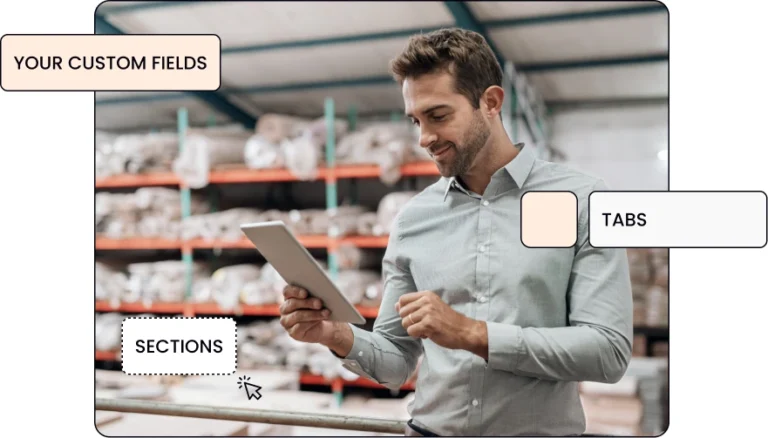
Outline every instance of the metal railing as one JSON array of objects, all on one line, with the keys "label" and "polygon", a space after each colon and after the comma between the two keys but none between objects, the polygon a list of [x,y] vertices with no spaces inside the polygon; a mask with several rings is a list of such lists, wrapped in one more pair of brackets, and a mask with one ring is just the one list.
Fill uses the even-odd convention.
[{"label": "metal railing", "polygon": [[383,433],[397,434],[402,435],[405,430],[405,421],[342,415],[296,413],[272,410],[252,410],[248,409],[195,405],[188,405],[163,402],[132,400],[121,400],[97,398],[95,402],[95,411],[106,411],[200,418],[284,425],[350,430]]}]

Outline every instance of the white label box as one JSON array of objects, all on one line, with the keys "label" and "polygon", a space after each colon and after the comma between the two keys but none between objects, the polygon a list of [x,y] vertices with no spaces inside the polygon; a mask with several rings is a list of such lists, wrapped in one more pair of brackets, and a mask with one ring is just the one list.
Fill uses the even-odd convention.
[{"label": "white label box", "polygon": [[125,374],[177,375],[232,375],[237,369],[236,340],[237,332],[236,323],[232,317],[210,318],[206,317],[194,318],[170,317],[128,317],[123,320],[122,329],[122,366]]},{"label": "white label box", "polygon": [[591,193],[589,199],[589,242],[594,247],[644,248],[761,248],[766,246],[768,223],[768,198],[763,191],[667,191],[641,192],[597,191]]}]

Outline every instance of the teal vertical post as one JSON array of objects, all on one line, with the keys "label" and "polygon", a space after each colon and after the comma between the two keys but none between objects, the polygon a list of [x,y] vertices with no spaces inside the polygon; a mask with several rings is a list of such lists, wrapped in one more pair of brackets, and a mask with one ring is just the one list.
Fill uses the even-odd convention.
[{"label": "teal vertical post", "polygon": [[[335,151],[336,147],[335,124],[335,111],[334,100],[330,97],[325,99],[325,107],[324,109],[327,133],[326,144],[326,163],[327,167],[326,186],[326,205],[329,215],[333,218],[336,214],[338,205],[337,196],[337,180],[335,170]],[[338,277],[337,250],[337,233],[332,225],[328,231],[328,268],[331,279],[335,282]],[[341,406],[343,399],[343,392],[339,385],[335,385],[333,392],[337,406]],[[336,222],[332,220],[331,223]]]},{"label": "teal vertical post", "polygon": [[[182,259],[185,269],[185,301],[191,300],[192,294],[192,268],[193,261],[191,249],[187,245],[183,245],[182,254]],[[189,125],[188,112],[186,108],[180,108],[177,113],[178,141],[180,154],[184,149],[185,141]],[[180,188],[181,206],[181,211],[182,221],[191,216],[191,190],[186,186],[183,183]]]},{"label": "teal vertical post", "polygon": [[[357,130],[357,109],[355,105],[351,105],[349,109],[348,114],[349,131],[351,132]],[[350,201],[353,205],[357,204],[358,200],[358,187],[356,179],[353,178],[348,181],[349,185],[350,195]]]},{"label": "teal vertical post", "polygon": [[[335,115],[334,102],[332,98],[326,98],[325,103],[325,114],[327,134],[326,143],[326,163],[328,171],[328,176],[326,179],[326,207],[331,217],[335,216],[338,207],[337,192],[337,184],[335,170]],[[330,248],[329,253],[329,272],[332,279],[336,280],[338,272],[335,248]],[[333,230],[329,228],[329,237],[331,241],[335,240],[335,236],[331,234]]]}]

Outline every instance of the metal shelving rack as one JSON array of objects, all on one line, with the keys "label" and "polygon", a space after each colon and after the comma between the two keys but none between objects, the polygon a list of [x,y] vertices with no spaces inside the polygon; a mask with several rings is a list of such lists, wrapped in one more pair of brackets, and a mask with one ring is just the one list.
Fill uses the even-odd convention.
[{"label": "metal shelving rack", "polygon": [[[139,238],[126,241],[96,238],[96,250],[126,250],[163,249],[180,250],[185,270],[185,298],[183,303],[155,303],[148,307],[141,303],[125,303],[115,307],[106,302],[96,302],[95,311],[102,312],[180,314],[191,317],[197,314],[211,314],[279,316],[277,306],[243,306],[236,312],[222,312],[215,304],[191,302],[193,286],[193,257],[195,249],[212,248],[253,248],[252,244],[245,240],[238,242],[205,242],[198,239],[189,241]],[[337,184],[340,177],[352,180],[375,177],[378,172],[377,165],[336,166],[336,120],[334,99],[328,96],[325,100],[324,115],[327,130],[325,164],[318,174],[316,181],[322,180],[325,184],[326,208],[332,216],[339,208]],[[156,186],[177,185],[180,191],[182,221],[191,216],[191,189],[172,173],[142,175],[121,175],[97,181],[96,188]],[[326,236],[298,236],[308,248],[327,248],[329,274],[333,280],[338,278],[338,246],[344,242],[351,242],[359,247],[376,248],[386,248],[387,236],[364,236],[340,237],[337,229],[330,227]],[[258,170],[245,169],[241,170],[212,171],[208,187],[214,187],[218,184],[245,182],[250,183],[294,181],[294,177],[286,169]],[[327,381],[320,376],[302,374],[301,384],[330,386],[339,404],[342,400],[344,387],[384,388],[377,384],[364,379],[348,382],[340,378]],[[432,162],[404,164],[402,173],[403,177],[420,176],[438,176],[437,168]],[[182,107],[177,110],[177,126],[179,153],[183,152],[189,125],[188,109]],[[116,361],[116,352],[97,351],[94,358],[98,361]],[[363,316],[369,319],[377,317],[378,309],[357,306]],[[349,130],[353,131],[357,124],[357,115],[354,105],[348,113]],[[354,203],[357,197],[356,186],[351,184],[351,197]],[[402,390],[413,390],[413,384],[407,383]],[[392,114],[391,120],[399,120],[400,115]]]}]

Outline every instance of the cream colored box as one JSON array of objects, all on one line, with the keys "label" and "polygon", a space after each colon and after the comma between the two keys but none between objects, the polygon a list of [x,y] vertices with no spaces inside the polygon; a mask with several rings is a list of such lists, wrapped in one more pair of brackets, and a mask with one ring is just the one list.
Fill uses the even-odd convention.
[{"label": "cream colored box", "polygon": [[217,35],[4,35],[0,41],[0,84],[5,91],[216,91],[221,85],[221,41]]},{"label": "cream colored box", "polygon": [[532,191],[524,194],[521,201],[521,238],[524,245],[528,247],[570,247],[575,245],[577,238],[578,209],[576,195],[571,192],[544,192]]}]

